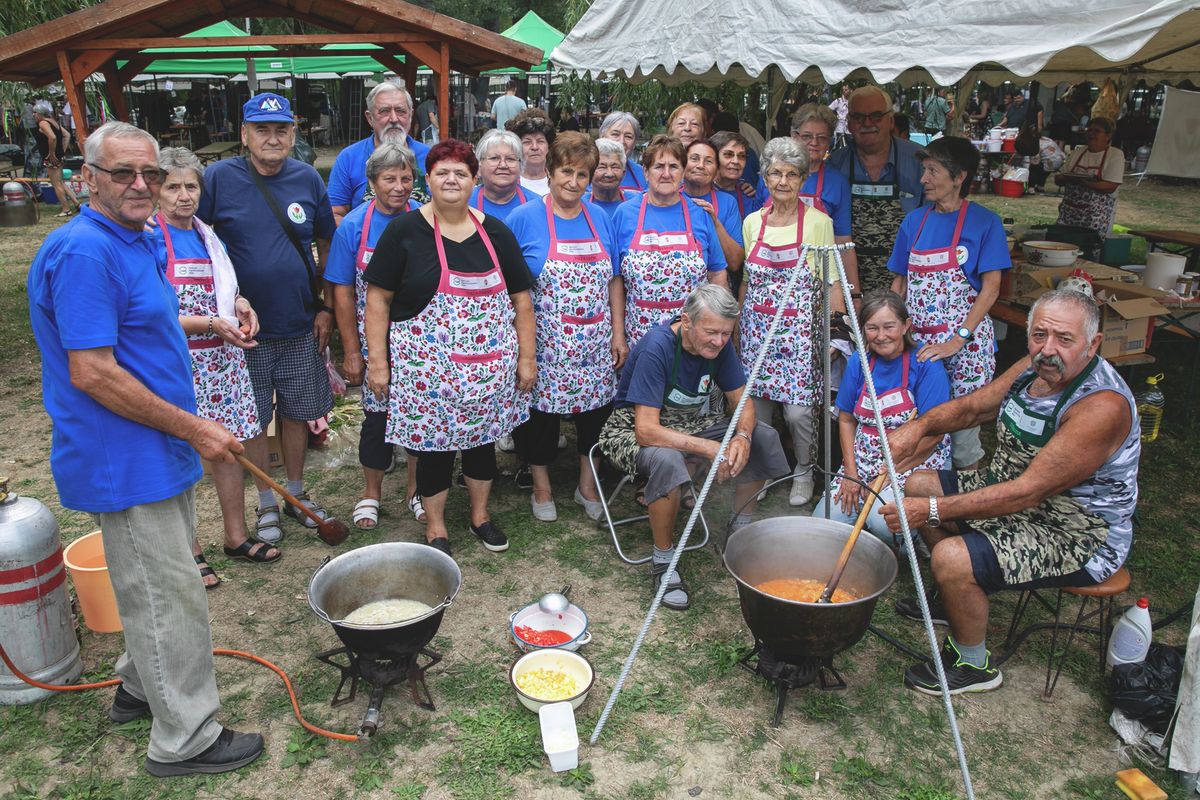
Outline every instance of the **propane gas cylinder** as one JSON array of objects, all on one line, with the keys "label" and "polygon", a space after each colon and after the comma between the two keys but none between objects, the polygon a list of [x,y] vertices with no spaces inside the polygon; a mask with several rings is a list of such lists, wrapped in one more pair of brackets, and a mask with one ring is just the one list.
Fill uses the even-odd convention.
[{"label": "propane gas cylinder", "polygon": [[[65,583],[66,573],[56,520],[48,508],[37,500],[8,493],[8,478],[0,477],[0,642],[17,668],[32,678],[49,683],[67,683],[81,676],[82,666],[71,606]],[[0,704],[11,705],[35,702],[52,693],[23,683],[0,662]]]}]

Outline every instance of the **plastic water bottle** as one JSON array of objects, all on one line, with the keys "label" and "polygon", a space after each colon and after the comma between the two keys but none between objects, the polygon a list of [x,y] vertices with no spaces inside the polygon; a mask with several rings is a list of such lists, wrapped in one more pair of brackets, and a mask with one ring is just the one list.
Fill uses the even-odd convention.
[{"label": "plastic water bottle", "polygon": [[1165,376],[1161,373],[1146,379],[1147,388],[1136,396],[1136,406],[1140,421],[1140,437],[1142,442],[1152,442],[1158,438],[1165,404],[1165,398],[1158,386]]},{"label": "plastic water bottle", "polygon": [[1110,667],[1118,664],[1137,663],[1144,661],[1149,649],[1152,633],[1152,625],[1147,598],[1142,597],[1122,615],[1114,627],[1110,640],[1105,663]]}]

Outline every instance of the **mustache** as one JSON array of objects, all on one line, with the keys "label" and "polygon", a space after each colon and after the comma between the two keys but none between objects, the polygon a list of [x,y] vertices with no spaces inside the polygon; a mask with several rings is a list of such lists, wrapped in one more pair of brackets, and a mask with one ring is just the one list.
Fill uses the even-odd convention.
[{"label": "mustache", "polygon": [[1035,368],[1039,368],[1043,366],[1048,366],[1060,372],[1060,373],[1065,371],[1066,366],[1061,357],[1054,355],[1047,356],[1042,353],[1037,353],[1032,358],[1032,363]]}]

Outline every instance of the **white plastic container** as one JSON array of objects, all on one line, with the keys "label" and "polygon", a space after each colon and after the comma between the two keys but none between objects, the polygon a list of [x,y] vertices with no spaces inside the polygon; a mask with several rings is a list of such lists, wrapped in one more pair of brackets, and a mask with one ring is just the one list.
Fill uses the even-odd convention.
[{"label": "white plastic container", "polygon": [[1105,663],[1110,667],[1120,664],[1137,663],[1144,661],[1150,646],[1152,635],[1152,625],[1147,598],[1142,597],[1122,615],[1114,627],[1110,640]]},{"label": "white plastic container", "polygon": [[552,771],[559,772],[575,769],[578,765],[578,757],[579,741],[573,709],[570,702],[559,702],[542,706],[539,711],[540,726],[544,750],[548,756]]}]

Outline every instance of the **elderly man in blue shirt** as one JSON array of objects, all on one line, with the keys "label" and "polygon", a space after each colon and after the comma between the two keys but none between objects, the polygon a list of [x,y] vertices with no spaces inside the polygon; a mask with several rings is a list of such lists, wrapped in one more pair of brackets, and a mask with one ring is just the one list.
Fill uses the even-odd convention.
[{"label": "elderly man in blue shirt", "polygon": [[365,117],[372,130],[371,135],[346,147],[338,155],[328,178],[328,190],[335,220],[338,225],[350,210],[371,199],[372,195],[366,173],[366,162],[380,143],[389,142],[405,145],[416,157],[419,173],[416,177],[419,186],[414,197],[419,202],[426,202],[428,198],[423,189],[425,160],[430,148],[409,134],[414,110],[412,97],[401,82],[386,81],[374,87],[367,95]]},{"label": "elderly man in blue shirt", "polygon": [[232,461],[243,447],[223,426],[197,416],[190,356],[178,316],[178,301],[143,229],[156,204],[162,179],[155,139],[125,122],[108,122],[86,139],[82,174],[90,189],[90,201],[79,217],[49,235],[30,266],[27,283],[32,328],[41,353],[44,404],[53,422],[51,467],[63,506],[95,515],[101,529],[108,567],[124,630],[126,650],[115,666],[122,681],[108,715],[118,724],[153,715],[146,769],[157,777],[224,772],[252,763],[263,751],[262,736],[224,729],[215,719],[219,704],[213,667],[207,600],[192,559],[191,543],[195,527],[194,484],[202,477],[198,453],[211,461]]},{"label": "elderly man in blue shirt", "polygon": [[857,256],[860,287],[854,287],[855,294],[889,288],[892,278],[886,266],[900,226],[906,214],[924,204],[924,191],[921,183],[922,165],[915,155],[921,148],[915,143],[894,138],[892,101],[888,94],[877,86],[864,86],[852,92],[849,99],[848,128],[853,138],[852,146],[839,149],[830,155],[826,165],[847,177],[851,186],[851,230]]}]

